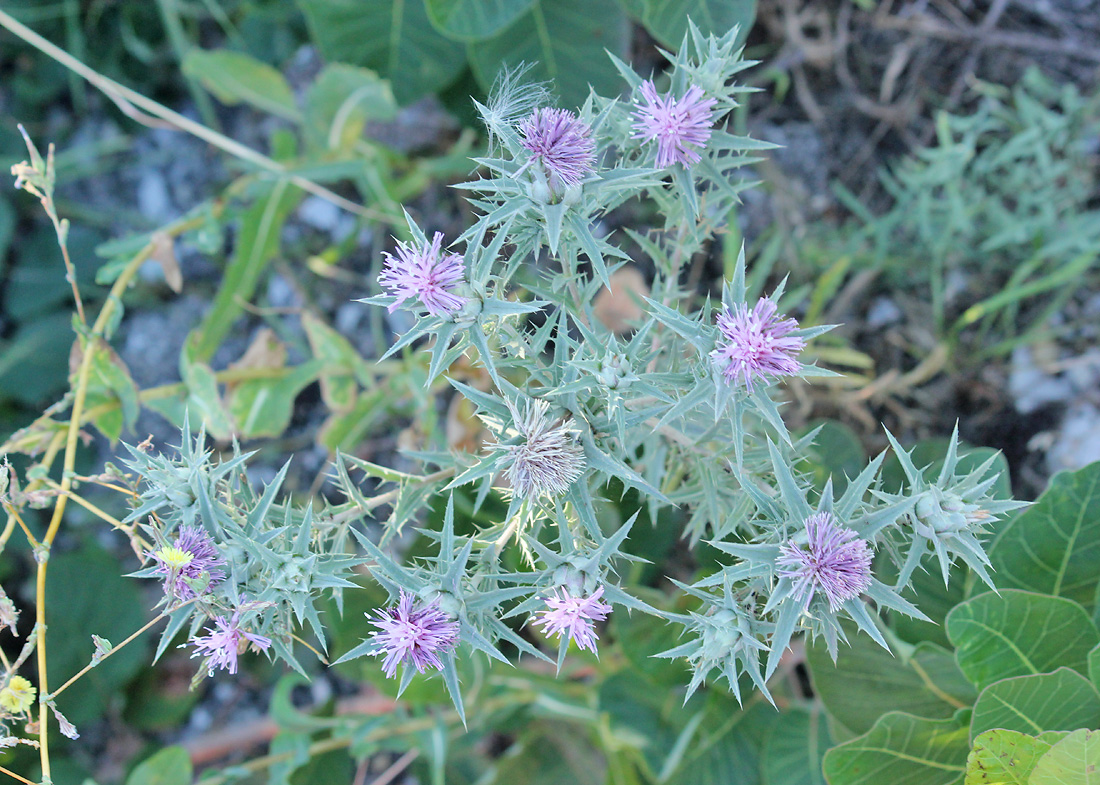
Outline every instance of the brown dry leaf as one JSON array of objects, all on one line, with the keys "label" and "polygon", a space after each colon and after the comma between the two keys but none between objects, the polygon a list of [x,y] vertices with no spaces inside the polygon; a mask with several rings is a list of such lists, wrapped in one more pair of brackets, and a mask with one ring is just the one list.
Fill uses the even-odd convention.
[{"label": "brown dry leaf", "polygon": [[153,249],[149,257],[156,261],[160,266],[166,282],[171,289],[177,294],[182,291],[183,283],[182,273],[174,249],[174,240],[170,235],[162,231],[153,233],[152,240]]},{"label": "brown dry leaf", "polygon": [[230,368],[235,370],[277,368],[284,367],[287,359],[287,348],[270,328],[261,328],[243,355],[235,362],[230,364]]},{"label": "brown dry leaf", "polygon": [[641,271],[635,266],[630,265],[621,268],[612,274],[610,281],[612,289],[602,288],[595,298],[593,309],[595,316],[609,329],[620,336],[630,331],[633,324],[638,322],[645,316],[641,304],[641,298],[649,295],[650,290]]}]

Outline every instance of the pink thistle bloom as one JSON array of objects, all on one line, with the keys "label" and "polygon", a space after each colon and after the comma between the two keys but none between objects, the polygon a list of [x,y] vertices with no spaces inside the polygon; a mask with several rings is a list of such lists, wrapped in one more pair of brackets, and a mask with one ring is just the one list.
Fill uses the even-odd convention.
[{"label": "pink thistle bloom", "polygon": [[458,641],[459,623],[438,607],[435,601],[425,604],[417,604],[414,596],[401,590],[398,605],[382,610],[376,618],[369,621],[379,629],[371,633],[377,646],[376,655],[384,655],[382,667],[387,677],[393,678],[399,663],[415,666],[418,672],[423,673],[429,666],[441,671],[443,664],[438,654],[452,650]]},{"label": "pink thistle bloom", "polygon": [[721,372],[729,385],[739,379],[751,392],[755,380],[766,380],[770,377],[790,376],[798,373],[800,365],[796,358],[805,346],[804,339],[789,334],[798,329],[798,321],[777,315],[777,305],[769,299],[762,297],[750,311],[746,304],[735,304],[732,309],[728,307],[717,317],[717,325],[723,336],[711,357],[721,367]]},{"label": "pink thistle bloom", "polygon": [[534,623],[542,626],[546,634],[560,637],[564,632],[582,649],[587,649],[595,654],[598,637],[594,629],[594,621],[604,621],[612,610],[611,606],[600,599],[605,589],[601,585],[590,597],[578,597],[561,588],[555,590],[555,596],[546,598],[547,610],[541,612],[541,618]]},{"label": "pink thistle bloom", "polygon": [[195,637],[191,642],[195,649],[191,656],[208,656],[208,668],[211,676],[215,668],[228,670],[230,674],[237,674],[238,656],[250,645],[256,649],[266,651],[272,643],[267,637],[242,630],[238,625],[239,613],[235,612],[229,621],[221,616],[215,617],[216,630],[207,635]]},{"label": "pink thistle bloom", "polygon": [[224,571],[213,568],[227,564],[204,528],[196,526],[182,526],[174,546],[163,548],[149,554],[158,564],[156,572],[164,576],[166,581],[165,588],[171,595],[181,600],[188,600],[195,597],[196,593],[186,580],[199,580],[204,572],[209,576],[206,591],[226,578]]},{"label": "pink thistle bloom", "polygon": [[407,243],[399,243],[396,256],[383,252],[385,263],[378,282],[396,299],[387,309],[392,313],[408,299],[419,299],[430,315],[437,317],[454,313],[466,303],[466,299],[453,293],[453,288],[464,282],[464,264],[462,255],[443,252],[441,248],[443,233],[437,232],[431,243],[418,248]]},{"label": "pink thistle bloom", "polygon": [[855,531],[837,524],[831,513],[821,512],[810,516],[805,522],[808,538],[808,546],[804,548],[791,540],[781,546],[777,563],[779,577],[791,580],[793,587],[792,596],[803,601],[807,608],[817,592],[824,594],[834,612],[846,601],[857,597],[870,587],[873,554],[867,542],[859,538]]},{"label": "pink thistle bloom", "polygon": [[536,110],[520,124],[519,129],[523,137],[520,144],[531,153],[534,160],[540,160],[550,175],[567,187],[580,184],[584,177],[595,169],[595,144],[591,137],[591,128],[568,110],[548,108],[541,108]]},{"label": "pink thistle bloom", "polygon": [[704,92],[697,86],[692,85],[681,99],[675,99],[670,93],[662,97],[658,95],[651,79],[641,84],[642,101],[635,103],[633,138],[648,142],[656,140],[658,145],[656,164],[657,168],[665,168],[679,162],[686,166],[697,162],[701,159],[695,148],[705,148],[712,132],[712,111],[717,102],[714,98],[704,98]]}]

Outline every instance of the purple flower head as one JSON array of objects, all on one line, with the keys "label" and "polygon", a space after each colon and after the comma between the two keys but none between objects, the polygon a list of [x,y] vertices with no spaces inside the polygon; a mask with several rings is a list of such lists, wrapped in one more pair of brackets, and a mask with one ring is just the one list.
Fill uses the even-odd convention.
[{"label": "purple flower head", "polygon": [[586,175],[594,171],[595,159],[595,144],[591,137],[591,128],[568,110],[548,108],[541,108],[536,110],[520,124],[519,129],[522,135],[521,145],[531,153],[533,159],[541,161],[550,175],[567,187],[578,185]]},{"label": "purple flower head", "polygon": [[208,575],[207,591],[226,577],[224,571],[214,568],[226,564],[206,530],[202,526],[181,526],[174,546],[162,548],[149,554],[158,564],[156,572],[164,576],[166,592],[181,600],[188,600],[195,597],[196,593],[187,580],[199,580],[204,572]]},{"label": "purple flower head", "polygon": [[712,359],[721,366],[721,372],[729,385],[739,380],[751,391],[756,380],[767,381],[768,377],[790,376],[799,372],[800,365],[796,357],[806,345],[804,339],[789,334],[798,329],[798,321],[777,315],[777,305],[769,298],[761,298],[751,310],[744,304],[735,304],[731,310],[728,306],[718,317],[717,325],[722,335],[717,347],[712,353]]},{"label": "purple flower head", "polygon": [[515,426],[525,440],[519,444],[506,447],[511,462],[504,472],[516,494],[529,499],[560,496],[584,473],[586,466],[583,450],[577,442],[572,420],[554,423],[546,416],[549,405],[544,399],[528,400],[523,416],[511,406]]},{"label": "purple flower head", "polygon": [[196,648],[191,657],[202,656],[208,657],[208,668],[211,676],[215,668],[228,670],[230,674],[236,674],[239,654],[250,644],[258,650],[266,651],[271,644],[271,640],[267,637],[242,630],[238,625],[240,612],[234,612],[233,616],[228,620],[221,616],[215,618],[216,629],[207,635],[193,638],[191,644]]},{"label": "purple flower head", "polygon": [[564,633],[582,649],[597,653],[596,644],[598,638],[594,629],[594,621],[604,621],[612,610],[611,606],[600,599],[605,589],[601,585],[593,594],[587,597],[573,595],[563,588],[555,589],[555,595],[545,599],[548,610],[540,612],[541,617],[535,623],[542,626],[546,634],[560,636]]},{"label": "purple flower head", "polygon": [[384,655],[382,667],[387,677],[391,678],[395,675],[398,664],[413,665],[421,674],[430,666],[440,671],[443,666],[439,654],[449,651],[456,645],[459,632],[459,623],[438,607],[435,601],[424,604],[417,603],[414,596],[402,590],[397,605],[383,610],[369,621],[379,629],[370,633],[377,646],[375,655]]},{"label": "purple flower head", "polygon": [[793,587],[792,596],[802,600],[807,608],[817,591],[824,594],[834,612],[846,601],[857,597],[871,586],[871,565],[873,554],[867,542],[859,538],[856,532],[837,524],[831,513],[819,512],[807,518],[805,524],[808,536],[808,547],[803,547],[790,540],[781,547],[777,563],[779,576],[791,580]]},{"label": "purple flower head", "polygon": [[689,165],[700,161],[700,156],[695,148],[705,148],[712,132],[712,111],[717,102],[714,98],[704,98],[704,92],[697,86],[691,86],[681,99],[675,99],[670,93],[662,97],[658,95],[651,79],[641,84],[641,101],[635,103],[633,138],[648,142],[656,140],[658,145],[656,164],[657,168],[665,168],[675,163]]},{"label": "purple flower head", "polygon": [[396,256],[383,252],[385,265],[377,280],[396,300],[387,308],[391,313],[407,300],[418,298],[429,314],[436,317],[448,315],[461,308],[466,302],[465,298],[454,293],[453,289],[464,281],[464,264],[462,255],[443,252],[441,248],[443,233],[436,232],[430,244],[419,247],[406,243],[398,243]]}]

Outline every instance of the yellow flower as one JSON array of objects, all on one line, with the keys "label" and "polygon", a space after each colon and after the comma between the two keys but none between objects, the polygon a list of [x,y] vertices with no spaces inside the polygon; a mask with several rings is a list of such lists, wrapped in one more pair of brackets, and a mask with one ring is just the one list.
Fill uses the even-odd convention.
[{"label": "yellow flower", "polygon": [[26,679],[20,676],[13,676],[6,687],[0,690],[0,707],[10,714],[15,715],[25,713],[33,704],[37,689]]},{"label": "yellow flower", "polygon": [[188,565],[194,558],[192,554],[177,547],[171,546],[165,546],[154,553],[154,556],[163,564],[174,570],[179,570]]}]

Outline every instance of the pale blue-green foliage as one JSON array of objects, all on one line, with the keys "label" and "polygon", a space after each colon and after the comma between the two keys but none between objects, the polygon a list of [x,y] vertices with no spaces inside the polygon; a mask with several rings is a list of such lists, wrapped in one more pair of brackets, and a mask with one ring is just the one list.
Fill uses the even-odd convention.
[{"label": "pale blue-green foliage", "polygon": [[910,453],[904,450],[891,435],[887,434],[906,476],[908,485],[902,494],[876,493],[880,499],[896,502],[905,499],[910,504],[900,525],[905,527],[904,535],[888,540],[895,553],[906,548],[897,583],[900,588],[907,585],[912,575],[922,564],[929,553],[935,553],[946,585],[951,564],[957,559],[963,561],[991,588],[995,588],[988,570],[990,563],[981,538],[1001,515],[1026,505],[1020,501],[992,499],[991,492],[999,476],[991,471],[998,456],[993,456],[969,472],[958,474],[958,435],[956,427],[942,468],[934,482],[929,482],[921,468],[914,465]]},{"label": "pale blue-green foliage", "polygon": [[[459,622],[460,647],[443,655],[443,679],[461,713],[457,660],[477,652],[502,661],[501,644],[547,659],[506,621],[530,621],[556,590],[584,596],[603,586],[604,600],[621,610],[656,614],[683,626],[687,640],[661,656],[686,659],[693,670],[689,695],[716,671],[740,699],[743,674],[761,691],[797,631],[823,637],[834,654],[843,637],[842,617],[885,646],[876,616],[881,609],[923,617],[900,593],[926,553],[982,563],[980,532],[952,522],[949,533],[927,510],[934,495],[942,515],[955,514],[953,493],[966,503],[959,510],[986,523],[1014,505],[989,502],[988,466],[962,480],[953,476],[955,445],[941,481],[931,486],[917,472],[907,487],[890,495],[879,488],[880,455],[835,498],[830,483],[818,492],[793,469],[812,443],[813,433],[797,439],[788,432],[767,379],[751,390],[727,382],[711,357],[721,338],[714,321],[722,308],[748,307],[743,250],[720,303],[702,302],[680,286],[681,274],[693,256],[720,232],[745,183],[737,171],[767,144],[728,134],[718,121],[699,165],[656,170],[653,150],[632,139],[631,109],[642,77],[621,63],[625,97],[590,96],[578,115],[591,125],[597,144],[597,169],[579,185],[556,194],[540,179],[516,133],[516,124],[548,98],[547,92],[507,75],[482,113],[491,136],[489,156],[477,161],[488,176],[461,185],[479,217],[455,244],[465,258],[467,307],[445,317],[423,317],[386,352],[417,351],[423,338],[433,338],[428,382],[445,374],[462,355],[484,368],[491,386],[450,379],[455,394],[471,403],[494,443],[472,455],[448,447],[440,434],[429,435],[425,449],[407,454],[423,467],[423,475],[403,472],[338,455],[334,476],[349,502],[313,513],[273,507],[273,485],[257,500],[236,478],[243,456],[216,467],[189,441],[179,462],[136,454],[133,466],[151,486],[136,518],[156,512],[166,530],[198,518],[231,554],[230,600],[255,599],[273,604],[255,611],[257,630],[289,641],[289,623],[307,620],[321,638],[311,600],[344,584],[352,535],[369,557],[372,574],[395,601],[403,591],[443,609]],[[669,506],[681,511],[689,543],[711,542],[729,563],[683,590],[699,604],[687,615],[658,610],[622,587],[623,563],[637,558],[623,551],[638,512],[624,523],[610,521],[603,496],[611,482],[636,492],[653,520]],[[878,581],[834,612],[822,598],[797,597],[775,566],[780,546],[805,539],[805,520],[816,511],[827,511],[875,550],[885,550],[904,577],[891,587]],[[516,446],[531,447],[519,420],[536,400],[548,423],[567,429],[583,472],[562,494],[520,496],[500,487]],[[729,112],[746,90],[732,81],[748,65],[735,45],[736,31],[716,39],[691,27],[668,73],[675,94],[696,83],[717,101],[716,121]],[[642,321],[627,335],[617,335],[598,319],[592,303],[618,267],[638,253],[648,256],[655,274]],[[440,494],[449,495],[441,529],[424,531],[438,544],[435,557],[404,564],[389,546]],[[503,518],[467,536],[455,535],[454,492],[467,485],[477,511],[496,487],[510,500]],[[601,219],[628,199],[638,199],[661,214],[659,227],[609,234]],[[376,538],[355,528],[384,505],[390,512]],[[351,476],[356,469],[379,483],[367,498]],[[369,639],[343,659],[378,653]],[[830,373],[803,362],[797,377]],[[815,326],[795,334],[806,341],[829,328]],[[415,242],[426,243],[426,233],[408,219]],[[559,667],[570,643],[563,638],[556,653]],[[381,295],[365,302],[387,306],[393,299]],[[415,674],[405,667],[400,686],[406,687]],[[508,548],[518,549],[518,559],[501,558]],[[276,654],[294,661],[285,644]],[[293,581],[312,574],[307,586]]]},{"label": "pale blue-green foliage", "polygon": [[[231,617],[236,610],[242,628],[272,638],[272,653],[305,674],[293,651],[293,631],[307,626],[323,650],[326,636],[316,603],[325,595],[339,597],[342,589],[352,587],[352,568],[364,560],[348,553],[346,529],[317,521],[310,506],[301,511],[275,503],[288,466],[284,467],[260,495],[253,490],[243,470],[250,454],[234,449],[233,457],[223,462],[214,462],[205,446],[205,433],[202,429],[193,439],[185,425],[178,457],[152,455],[132,447],[126,465],[143,479],[144,490],[125,522],[139,522],[158,545],[172,544],[181,526],[202,526],[225,561],[226,580],[216,583],[193,602],[183,604],[167,594],[162,602],[170,618],[157,650],[158,658],[178,632],[186,627],[191,638],[216,616]],[[133,574],[137,577],[159,577],[153,565]]]}]

